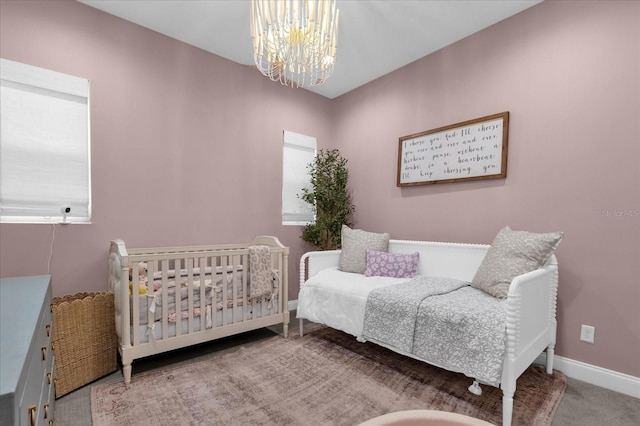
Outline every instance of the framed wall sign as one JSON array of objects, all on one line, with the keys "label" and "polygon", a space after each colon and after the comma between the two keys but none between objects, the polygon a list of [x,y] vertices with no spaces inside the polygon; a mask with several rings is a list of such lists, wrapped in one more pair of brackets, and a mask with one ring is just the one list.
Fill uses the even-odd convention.
[{"label": "framed wall sign", "polygon": [[486,179],[505,178],[507,169],[508,126],[509,111],[446,126],[399,138],[398,153],[397,187]]}]

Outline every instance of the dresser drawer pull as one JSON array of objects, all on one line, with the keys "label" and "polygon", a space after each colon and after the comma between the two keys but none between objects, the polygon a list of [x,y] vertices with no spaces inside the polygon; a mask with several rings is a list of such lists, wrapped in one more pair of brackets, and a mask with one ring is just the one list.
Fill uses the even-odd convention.
[{"label": "dresser drawer pull", "polygon": [[46,329],[46,333],[47,337],[50,337],[50,333],[51,327],[50,325],[46,325],[45,327]]},{"label": "dresser drawer pull", "polygon": [[36,406],[30,406],[28,409],[29,421],[29,425],[31,426],[35,426],[36,424],[36,415],[37,411]]},{"label": "dresser drawer pull", "polygon": [[46,359],[46,357],[47,347],[43,347],[41,348],[42,354],[42,361],[45,361]]},{"label": "dresser drawer pull", "polygon": [[47,373],[46,375],[47,379],[47,384],[50,385],[51,383],[51,373]]},{"label": "dresser drawer pull", "polygon": [[43,409],[44,407],[44,419],[47,419],[48,418],[49,404],[44,404]]},{"label": "dresser drawer pull", "polygon": [[53,420],[49,420],[48,425],[49,426],[54,426],[54,422]]}]

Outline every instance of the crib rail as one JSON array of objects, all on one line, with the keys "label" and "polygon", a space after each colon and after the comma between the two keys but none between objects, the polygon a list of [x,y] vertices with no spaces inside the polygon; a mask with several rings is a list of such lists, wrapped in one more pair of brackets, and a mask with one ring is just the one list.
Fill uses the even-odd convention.
[{"label": "crib rail", "polygon": [[[134,359],[271,325],[283,323],[285,337],[288,331],[289,313],[287,308],[288,276],[288,250],[276,237],[262,236],[247,244],[142,248],[128,249],[122,240],[112,240],[109,252],[109,285],[114,294],[116,330],[124,367],[125,381],[130,380],[131,363]],[[252,293],[250,282],[250,248],[254,246],[268,246],[271,264],[270,277],[273,281],[272,291],[257,296]]]}]

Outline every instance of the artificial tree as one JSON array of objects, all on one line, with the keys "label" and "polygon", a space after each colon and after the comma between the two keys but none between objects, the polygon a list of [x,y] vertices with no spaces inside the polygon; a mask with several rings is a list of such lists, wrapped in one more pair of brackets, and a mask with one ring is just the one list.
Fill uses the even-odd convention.
[{"label": "artificial tree", "polygon": [[316,218],[314,222],[306,225],[303,229],[301,238],[321,250],[329,250],[341,248],[341,230],[343,224],[351,227],[351,218],[355,210],[348,187],[349,176],[346,159],[342,157],[338,149],[320,149],[313,163],[307,165],[310,177],[310,188],[303,188],[300,197],[303,201],[315,206]]}]

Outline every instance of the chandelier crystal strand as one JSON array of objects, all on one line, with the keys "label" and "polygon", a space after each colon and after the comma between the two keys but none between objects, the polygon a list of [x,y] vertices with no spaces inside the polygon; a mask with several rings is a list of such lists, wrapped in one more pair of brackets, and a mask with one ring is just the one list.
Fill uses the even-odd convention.
[{"label": "chandelier crystal strand", "polygon": [[335,4],[335,0],[251,0],[251,29],[253,42],[255,63],[260,72],[274,81],[278,81],[282,84],[296,88],[321,84],[332,74],[335,64],[339,12]]}]

